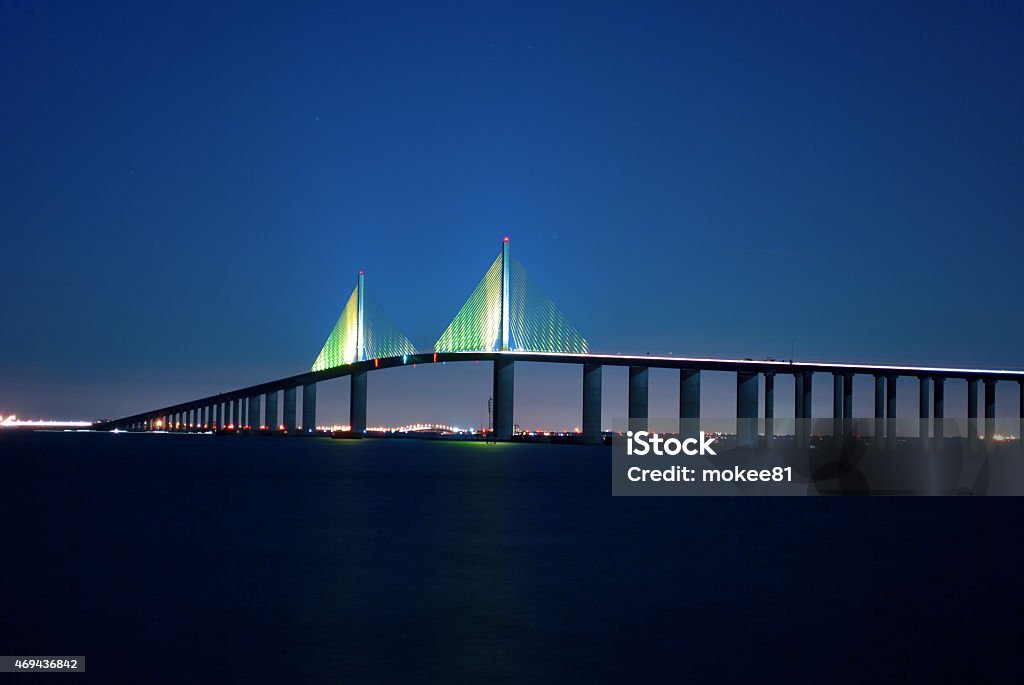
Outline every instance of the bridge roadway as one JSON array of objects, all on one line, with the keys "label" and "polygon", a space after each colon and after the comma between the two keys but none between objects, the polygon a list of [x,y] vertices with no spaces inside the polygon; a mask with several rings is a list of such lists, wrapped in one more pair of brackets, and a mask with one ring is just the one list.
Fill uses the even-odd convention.
[{"label": "bridge roadway", "polygon": [[[227,426],[257,429],[261,426],[261,404],[266,404],[266,417],[278,418],[278,394],[284,391],[283,425],[288,433],[315,431],[316,384],[345,376],[352,376],[351,425],[355,433],[366,431],[366,374],[375,370],[420,364],[477,361],[494,363],[495,434],[500,440],[512,437],[513,413],[514,361],[583,365],[583,435],[591,441],[601,439],[601,367],[606,366],[629,366],[629,418],[647,419],[648,368],[676,369],[680,371],[679,418],[697,420],[700,416],[700,371],[736,372],[737,382],[737,434],[740,444],[756,445],[757,433],[759,377],[764,376],[764,418],[768,435],[774,418],[774,375],[787,373],[795,377],[794,417],[811,419],[812,374],[833,374],[833,414],[838,434],[850,428],[843,424],[852,417],[852,377],[858,373],[875,377],[875,418],[879,421],[877,434],[887,432],[894,441],[896,382],[900,376],[919,379],[920,420],[944,418],[944,383],[948,380],[965,380],[968,391],[967,419],[978,420],[978,383],[984,383],[984,414],[989,437],[995,416],[995,383],[1008,380],[1019,384],[1021,428],[1024,435],[1024,371],[1009,370],[740,359],[742,360],[641,355],[580,354],[513,351],[480,351],[425,353],[367,360],[320,371],[311,371],[97,424],[96,429],[151,430],[158,428],[182,429]],[[302,424],[296,422],[296,391],[303,388]]]}]

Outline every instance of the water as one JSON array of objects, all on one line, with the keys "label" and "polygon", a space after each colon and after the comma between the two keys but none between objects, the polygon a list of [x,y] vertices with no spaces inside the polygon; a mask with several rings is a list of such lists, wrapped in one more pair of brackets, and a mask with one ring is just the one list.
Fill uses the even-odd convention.
[{"label": "water", "polygon": [[1023,509],[1017,499],[695,498],[611,498],[610,449],[602,447],[462,444],[435,442],[51,433],[0,435],[0,501],[4,586],[0,650],[4,654],[87,656],[86,679],[101,682],[545,682],[627,680],[764,679],[768,674],[797,680],[986,679],[1010,663],[1020,644],[1022,552],[1017,527]]}]

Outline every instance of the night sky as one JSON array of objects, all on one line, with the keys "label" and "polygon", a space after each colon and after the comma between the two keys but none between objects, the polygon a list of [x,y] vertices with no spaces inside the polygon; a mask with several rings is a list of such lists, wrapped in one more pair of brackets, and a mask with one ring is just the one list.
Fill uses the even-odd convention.
[{"label": "night sky", "polygon": [[[167,6],[7,0],[0,10],[0,275],[4,308],[0,338],[0,414],[56,418],[114,417],[308,370],[363,268],[368,287],[418,347],[429,349],[487,269],[508,233],[515,255],[598,351],[796,359],[1024,368],[1021,255],[1024,244],[1024,6],[1020,3],[789,3],[615,4],[355,3]],[[427,420],[477,426],[485,421],[491,366],[471,364],[371,374],[369,423]],[[525,427],[579,426],[581,369],[517,365],[516,418]],[[729,375],[705,374],[705,414],[733,415],[735,389]],[[675,415],[676,374],[653,371],[651,416]],[[347,419],[347,379],[320,386],[321,422]],[[605,370],[605,421],[625,415],[625,370]],[[964,415],[962,382],[947,384],[947,416]],[[1000,384],[999,415],[1017,415],[1017,387]],[[870,379],[858,379],[855,413],[871,414]],[[916,409],[916,382],[903,381],[899,399],[905,417]],[[792,415],[792,382],[778,381],[778,415]],[[816,383],[816,412],[830,409],[831,379]]]}]

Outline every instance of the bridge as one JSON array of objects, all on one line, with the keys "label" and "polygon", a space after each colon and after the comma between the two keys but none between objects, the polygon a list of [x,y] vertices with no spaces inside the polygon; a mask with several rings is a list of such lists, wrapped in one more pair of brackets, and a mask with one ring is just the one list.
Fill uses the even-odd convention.
[{"label": "bridge", "polygon": [[[582,365],[582,432],[585,442],[601,441],[602,367],[628,367],[628,413],[630,420],[647,421],[649,369],[677,369],[679,376],[678,419],[694,422],[701,418],[700,391],[701,371],[732,372],[736,378],[737,445],[756,447],[760,425],[766,436],[774,435],[776,374],[794,376],[794,416],[800,426],[796,436],[798,446],[807,443],[815,374],[831,375],[835,435],[851,432],[854,375],[871,375],[874,379],[875,435],[896,441],[896,384],[902,377],[916,380],[919,391],[919,421],[932,421],[937,438],[943,438],[945,382],[966,381],[968,433],[972,441],[978,437],[979,387],[983,387],[984,435],[990,438],[994,432],[997,382],[1017,382],[1020,395],[1020,427],[1024,436],[1024,370],[1008,370],[661,356],[593,354],[584,338],[511,255],[507,236],[495,260],[430,352],[418,351],[366,289],[362,273],[310,371],[97,424],[97,430],[153,431],[226,430],[248,432],[279,432],[296,435],[316,433],[316,384],[346,376],[351,377],[350,426],[355,436],[367,433],[367,375],[376,370],[423,364],[485,361],[493,364],[494,438],[510,441],[514,424],[514,371],[516,361]],[[301,418],[296,415],[298,392],[302,395]],[[763,392],[763,416],[758,415]]]}]

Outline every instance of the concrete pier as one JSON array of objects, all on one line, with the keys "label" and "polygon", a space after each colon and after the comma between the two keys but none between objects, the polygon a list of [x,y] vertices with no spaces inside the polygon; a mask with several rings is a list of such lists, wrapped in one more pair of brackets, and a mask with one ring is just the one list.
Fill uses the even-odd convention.
[{"label": "concrete pier", "polygon": [[302,418],[302,432],[310,434],[316,432],[316,383],[312,383],[303,385]]},{"label": "concrete pier", "polygon": [[263,423],[269,431],[273,432],[277,430],[279,425],[278,410],[278,399],[279,391],[276,390],[265,394],[265,418]]},{"label": "concrete pier", "polygon": [[844,374],[843,379],[843,432],[845,436],[849,437],[853,435],[853,374]]},{"label": "concrete pier", "polygon": [[220,428],[219,421],[219,403],[217,403],[212,406],[211,411],[211,423],[210,427],[212,430],[216,430]]},{"label": "concrete pier", "polygon": [[646,428],[648,416],[648,388],[649,368],[645,367],[631,366],[629,370],[628,393],[628,417],[630,421],[637,420],[637,424]]},{"label": "concrete pier", "polygon": [[681,369],[679,381],[679,417],[681,421],[680,429],[686,436],[696,436],[699,430],[700,406],[701,401],[700,394],[700,371],[693,369]]},{"label": "concrete pier", "polygon": [[978,379],[969,379],[967,382],[967,415],[968,419],[967,424],[967,435],[968,449],[971,454],[975,453],[977,449],[978,433]]},{"label": "concrete pier", "polygon": [[802,441],[805,447],[810,446],[810,437],[812,432],[813,406],[813,374],[805,371],[802,388],[803,392]]},{"label": "concrete pier", "polygon": [[289,435],[295,434],[297,428],[296,421],[296,407],[297,391],[296,387],[285,388],[283,395],[283,422],[285,430]]},{"label": "concrete pier", "polygon": [[261,395],[253,395],[248,398],[248,415],[247,422],[250,432],[257,432],[261,424]]},{"label": "concrete pier", "polygon": [[774,384],[775,372],[766,372],[764,375],[764,390],[765,442],[765,446],[770,448],[774,440]]},{"label": "concrete pier", "polygon": [[367,376],[365,371],[356,372],[351,375],[350,400],[350,425],[352,433],[365,434],[367,425]]},{"label": "concrete pier", "polygon": [[804,393],[803,389],[804,381],[804,374],[801,372],[794,374],[794,423],[795,429],[794,440],[798,449],[805,447],[806,443],[803,436],[804,432],[803,429],[804,423],[803,419],[804,413],[803,400],[804,402]]},{"label": "concrete pier", "polygon": [[944,447],[944,379],[939,376],[934,379],[933,402],[933,410],[932,408],[933,422],[934,448],[936,452],[941,452]]},{"label": "concrete pier", "polygon": [[755,372],[737,372],[737,447],[753,448],[757,447],[758,387],[759,374]]},{"label": "concrete pier", "polygon": [[884,376],[878,375],[874,375],[874,411],[875,425],[874,429],[875,437],[875,443],[880,445],[885,435],[885,426],[884,422],[885,414],[885,385]]},{"label": "concrete pier", "polygon": [[646,367],[630,367],[629,408],[629,417],[631,424],[635,418],[638,426],[647,427],[647,380],[650,373]]},{"label": "concrete pier", "polygon": [[514,360],[502,357],[493,361],[494,436],[496,440],[511,440],[513,432],[514,420]]},{"label": "concrete pier", "polygon": [[843,436],[843,378],[841,373],[833,373],[833,436],[836,443],[841,444]]},{"label": "concrete pier", "polygon": [[984,384],[984,402],[985,428],[984,435],[986,447],[990,452],[994,448],[995,424],[996,381],[992,379],[985,379]]},{"label": "concrete pier", "polygon": [[896,409],[897,383],[897,376],[887,376],[886,393],[887,443],[890,450],[895,448],[897,444]]},{"label": "concrete pier", "polygon": [[929,443],[930,434],[929,427],[929,412],[931,401],[931,378],[927,376],[920,376],[919,379],[919,442],[921,450],[927,450]]},{"label": "concrete pier", "polygon": [[808,429],[809,427],[809,420],[812,419],[813,389],[813,374],[809,372],[805,372],[803,386],[803,409],[804,411],[803,418],[808,420]]},{"label": "concrete pier", "polygon": [[585,364],[583,368],[582,427],[584,441],[588,443],[599,443],[602,439],[601,424],[602,380],[602,366],[595,364]]}]

